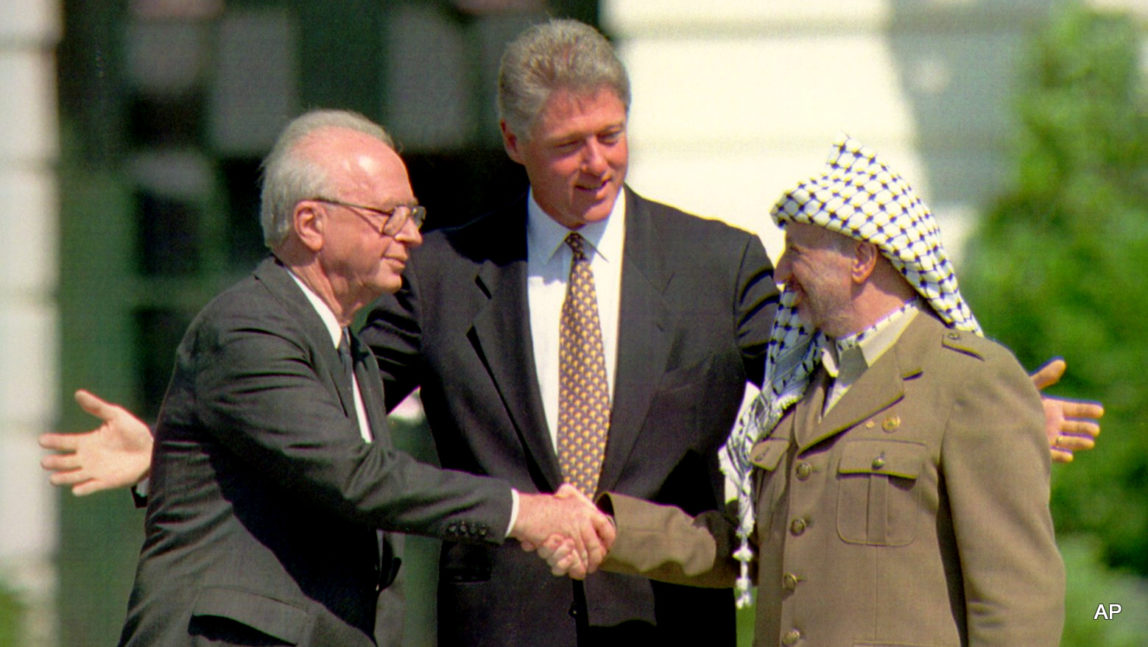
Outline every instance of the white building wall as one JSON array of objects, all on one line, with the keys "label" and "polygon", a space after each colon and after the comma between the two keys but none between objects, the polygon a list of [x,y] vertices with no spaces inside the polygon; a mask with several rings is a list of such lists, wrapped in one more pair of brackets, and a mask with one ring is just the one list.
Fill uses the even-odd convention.
[{"label": "white building wall", "polygon": [[[643,194],[704,216],[718,217],[761,234],[773,259],[779,256],[782,240],[767,213],[782,192],[819,170],[838,134],[846,131],[876,150],[919,190],[940,220],[948,248],[957,256],[969,220],[1007,180],[1014,81],[1028,37],[1047,15],[1055,0],[613,0],[602,3],[602,27],[616,39],[632,80],[630,184]],[[1148,12],[1147,0],[1105,0],[1104,5]]]},{"label": "white building wall", "polygon": [[[718,218],[759,234],[774,262],[781,256],[783,237],[768,215],[781,193],[820,171],[836,137],[847,132],[875,150],[916,188],[938,219],[946,247],[960,272],[961,250],[978,213],[1007,184],[1013,170],[1008,160],[1013,126],[1012,103],[1026,44],[1059,0],[601,0],[601,25],[613,38],[630,75],[632,87],[629,184],[642,195],[703,216]],[[1148,0],[1092,0],[1092,5],[1135,13],[1148,33]],[[750,386],[747,401],[757,392]]]},{"label": "white building wall", "polygon": [[60,5],[55,0],[5,0],[0,3],[0,145],[0,227],[5,247],[0,257],[0,399],[0,580],[18,592],[29,611],[19,644],[45,646],[55,642],[52,602],[55,578],[51,563],[57,540],[55,498],[39,465],[41,452],[35,438],[56,420],[55,403],[58,376],[56,287],[58,278],[57,239],[57,186],[55,172],[58,144],[54,48],[61,35]]}]

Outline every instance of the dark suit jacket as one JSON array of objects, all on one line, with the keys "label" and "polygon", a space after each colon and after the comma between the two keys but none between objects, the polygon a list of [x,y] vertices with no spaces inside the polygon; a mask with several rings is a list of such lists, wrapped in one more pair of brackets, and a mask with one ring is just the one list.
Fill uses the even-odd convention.
[{"label": "dark suit jacket", "polygon": [[[972,334],[945,329],[937,319],[921,313],[896,342],[820,420],[826,380],[817,380],[767,439],[758,442],[750,456],[757,468],[757,645],[778,645],[794,635],[802,645],[1057,646],[1063,622],[1064,573],[1049,512],[1049,457],[1039,396],[1024,371],[1005,348]],[[620,531],[606,568],[710,586],[732,578],[733,522],[709,513],[695,520],[677,510],[608,495]]]},{"label": "dark suit jacket", "polygon": [[371,646],[377,593],[393,576],[387,542],[375,528],[499,544],[509,522],[512,495],[504,482],[432,468],[394,451],[390,444],[377,366],[366,349],[355,344],[357,372],[375,442],[363,444],[356,423],[351,384],[322,321],[284,267],[268,259],[252,275],[216,298],[195,318],[177,352],[176,366],[157,426],[144,542],[121,644],[147,646],[192,645],[197,636],[218,637],[233,643],[350,646]]},{"label": "dark suit jacket", "polygon": [[[771,265],[757,236],[646,200],[627,190],[627,218],[623,257],[617,367],[608,442],[599,487],[672,504],[696,512],[717,508],[723,499],[716,455],[734,420],[747,380],[761,381],[763,350],[777,301]],[[545,420],[533,357],[527,297],[526,196],[509,207],[454,230],[430,232],[412,256],[401,292],[383,297],[361,334],[377,354],[391,406],[418,385],[442,465],[504,479],[522,491],[554,491],[563,481]],[[550,575],[544,563],[515,546],[465,546],[447,542],[443,549],[438,602],[440,644],[573,645],[575,638],[574,602],[580,586]],[[706,644],[733,643],[733,606],[730,591],[697,591],[616,574],[594,574],[584,584],[590,624],[604,627],[637,620],[656,624],[672,637],[706,636]]]}]

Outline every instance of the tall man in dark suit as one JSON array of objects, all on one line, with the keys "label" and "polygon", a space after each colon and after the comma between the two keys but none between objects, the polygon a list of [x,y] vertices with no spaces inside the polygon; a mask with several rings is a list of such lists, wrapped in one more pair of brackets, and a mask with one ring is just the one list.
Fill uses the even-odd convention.
[{"label": "tall man in dark suit", "polygon": [[[610,44],[595,29],[575,21],[559,20],[530,28],[507,47],[499,74],[500,124],[507,154],[526,168],[531,191],[511,205],[458,229],[432,232],[412,259],[401,290],[380,300],[361,334],[378,356],[391,405],[418,386],[442,465],[504,479],[523,491],[551,492],[575,477],[563,465],[566,391],[563,385],[563,307],[576,254],[566,240],[573,231],[592,271],[607,411],[604,448],[594,464],[591,489],[611,489],[699,511],[716,509],[724,499],[716,452],[734,420],[747,379],[760,380],[762,355],[776,298],[769,261],[757,236],[647,200],[625,187],[629,82]],[[711,645],[734,644],[734,609],[730,592],[694,590],[627,576],[595,574],[578,583],[552,577],[543,563],[513,550],[447,541],[443,548],[438,596],[439,636],[442,645],[501,645],[650,644],[655,640],[685,641],[695,637]]]},{"label": "tall man in dark suit", "polygon": [[536,544],[550,527],[571,538],[592,563],[611,534],[609,524],[595,512],[557,499],[513,491],[506,481],[422,465],[391,447],[381,384],[375,359],[347,328],[356,312],[383,293],[397,291],[410,251],[419,245],[423,210],[414,199],[404,166],[383,129],[355,114],[323,110],[302,116],[289,125],[266,161],[262,203],[263,236],[274,254],[248,278],[215,298],[194,320],[178,350],[176,366],[156,430],[145,537],[121,645],[253,645],[372,646],[377,594],[392,581],[399,566],[386,531],[423,534],[468,544],[500,545],[507,536]]}]

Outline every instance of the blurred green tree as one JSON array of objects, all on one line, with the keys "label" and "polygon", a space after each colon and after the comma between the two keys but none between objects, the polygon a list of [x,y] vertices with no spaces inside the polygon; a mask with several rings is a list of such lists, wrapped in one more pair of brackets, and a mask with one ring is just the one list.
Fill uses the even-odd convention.
[{"label": "blurred green tree", "polygon": [[[1060,647],[1142,647],[1148,632],[1148,592],[1142,578],[1108,568],[1099,559],[1098,541],[1077,535],[1069,537],[1063,536],[1058,539],[1069,579],[1065,602],[1066,620]],[[1100,605],[1104,605],[1107,614],[1112,609],[1111,604],[1120,604],[1120,611],[1106,618],[1097,615]]]},{"label": "blurred green tree", "polygon": [[1024,365],[1033,367],[1055,352],[1064,355],[1069,367],[1065,380],[1054,392],[1102,400],[1107,410],[1097,451],[1080,455],[1071,467],[1056,467],[1053,476],[1053,512],[1059,534],[1087,533],[1100,538],[1104,562],[1148,576],[1148,416],[1148,334],[1144,334],[1148,297],[1148,107],[1138,55],[1141,49],[1135,22],[1126,15],[1094,11],[1074,2],[1061,8],[1034,42],[1019,99],[1018,164],[1012,188],[992,204],[969,242],[962,268],[962,286],[987,331],[1014,350]]},{"label": "blurred green tree", "polygon": [[0,581],[0,647],[15,647],[19,644],[22,622],[22,614],[24,610],[24,605],[17,594],[2,581]]}]

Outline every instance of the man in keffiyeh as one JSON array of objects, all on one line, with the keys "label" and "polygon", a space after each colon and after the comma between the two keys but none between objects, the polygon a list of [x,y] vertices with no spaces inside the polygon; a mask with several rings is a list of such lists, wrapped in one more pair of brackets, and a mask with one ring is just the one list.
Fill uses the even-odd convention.
[{"label": "man in keffiyeh", "polygon": [[1039,395],[1008,349],[986,339],[962,297],[933,216],[908,184],[855,139],[838,143],[824,171],[788,192],[773,208],[772,217],[786,232],[786,247],[775,274],[784,289],[769,343],[764,388],[742,417],[723,452],[723,464],[739,490],[735,514],[688,517],[678,510],[608,494],[601,504],[614,513],[620,534],[605,567],[671,581],[722,587],[736,580],[744,604],[752,581],[758,591],[755,645],[929,644],[934,645],[1057,645],[1063,621],[1064,572],[1048,508],[1049,456]]}]

